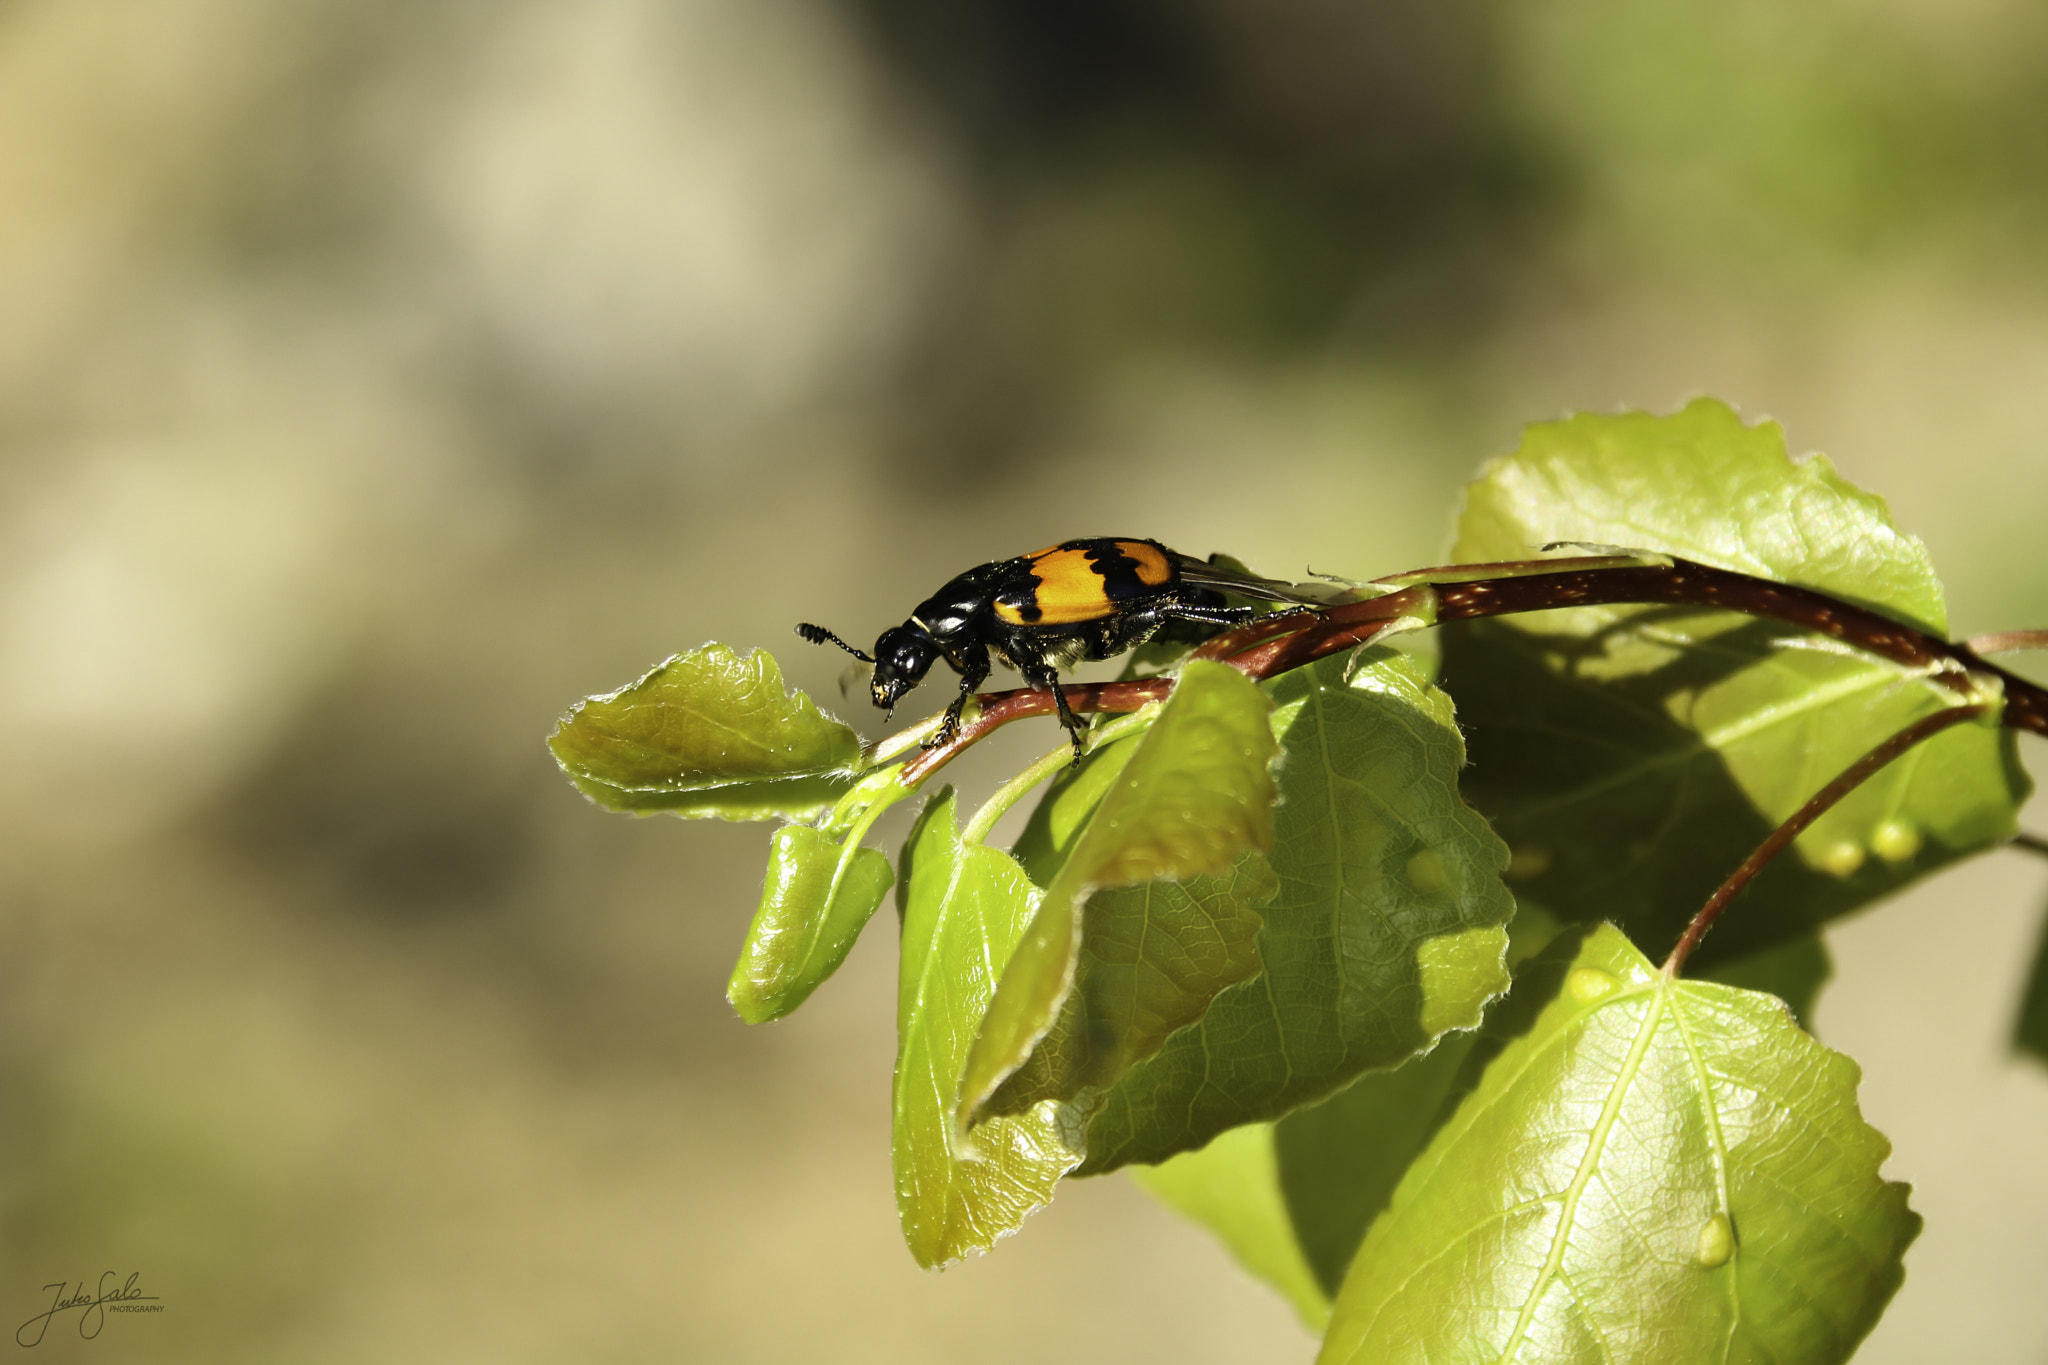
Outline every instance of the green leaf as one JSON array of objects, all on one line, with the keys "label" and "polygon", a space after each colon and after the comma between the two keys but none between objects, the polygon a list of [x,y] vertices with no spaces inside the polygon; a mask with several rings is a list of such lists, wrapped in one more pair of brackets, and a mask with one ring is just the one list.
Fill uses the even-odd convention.
[{"label": "green leaf", "polygon": [[792,1012],[842,964],[857,937],[885,895],[893,878],[888,858],[860,842],[881,811],[907,793],[898,781],[900,764],[870,773],[844,798],[825,827],[787,826],[773,839],[761,902],[728,986],[727,999],[748,1023],[762,1023]]},{"label": "green leaf", "polygon": [[1331,1299],[1300,1249],[1281,1188],[1271,1124],[1251,1124],[1227,1131],[1198,1151],[1183,1153],[1158,1166],[1131,1166],[1132,1177],[1162,1202],[1213,1232],[1246,1270],[1281,1293],[1311,1329],[1320,1334],[1329,1321]]},{"label": "green leaf", "polygon": [[[960,1112],[963,1127],[982,1118],[987,1101],[1050,1030],[1075,981],[1087,897],[1097,889],[1231,872],[1243,851],[1271,846],[1274,785],[1268,770],[1276,749],[1268,719],[1269,703],[1257,686],[1226,664],[1191,662],[1093,811],[1049,885],[1028,931],[1003,976],[961,1081]],[[1134,1001],[1123,1017],[1131,1017],[1141,1009]]]},{"label": "green leaf", "polygon": [[1253,906],[1271,896],[1278,885],[1264,856],[1247,850],[1229,875],[1154,882],[1095,892],[1086,901],[1075,982],[1049,1031],[989,1100],[988,1112],[1018,1113],[1047,1098],[1071,1102],[1085,1112],[1136,1062],[1155,1053],[1171,1033],[1198,1018],[1222,989],[1257,976],[1262,966],[1256,941],[1262,920]]},{"label": "green leaf", "polygon": [[[1467,792],[1515,850],[1517,893],[1581,921],[1614,920],[1645,945],[1668,945],[1726,874],[1817,789],[1886,737],[1956,699],[1895,665],[1766,621],[1693,608],[1597,607],[1456,624],[1443,631],[1443,676],[1473,737]],[[1894,527],[1881,500],[1853,489],[1822,456],[1792,463],[1776,425],[1745,426],[1726,405],[1700,399],[1675,416],[1586,416],[1531,428],[1517,454],[1495,462],[1469,490],[1453,557],[1465,562],[1524,557],[1551,540],[1614,543],[1677,555],[1831,593],[1939,633],[1947,627],[1942,595],[1923,546]],[[1950,730],[1892,764],[1815,823],[1707,939],[1701,962],[1739,956],[1802,934],[1957,858],[2008,838],[2027,786],[2009,732],[1974,724]]]},{"label": "green leaf", "polygon": [[[1147,1171],[1178,1171],[1191,1162],[1199,1188],[1221,1187],[1211,1201],[1178,1201],[1175,1207],[1205,1223],[1256,1273],[1300,1304],[1290,1268],[1304,1266],[1322,1322],[1361,1240],[1411,1164],[1452,1110],[1449,1101],[1477,1035],[1469,1031],[1447,1034],[1430,1050],[1391,1070],[1367,1073],[1325,1100],[1298,1108],[1273,1124],[1252,1124],[1229,1131],[1196,1153],[1184,1153],[1155,1168],[1132,1167],[1149,1186]],[[1508,960],[1515,963],[1541,950],[1563,927],[1539,908],[1523,908],[1511,924]],[[1253,1225],[1262,1230],[1254,1248],[1241,1247],[1248,1203],[1260,1210]],[[1272,1245],[1284,1235],[1285,1256]],[[1221,1155],[1249,1151],[1257,1158]]]},{"label": "green leaf", "polygon": [[[1288,1220],[1296,1240],[1322,1289],[1334,1296],[1371,1222],[1385,1209],[1402,1177],[1452,1111],[1461,1072],[1478,1035],[1469,1032],[1448,1035],[1433,1049],[1390,1071],[1369,1073],[1322,1102],[1295,1110],[1274,1125],[1275,1147]],[[1795,1016],[1809,1008],[1828,972],[1828,956],[1816,937],[1805,937],[1722,966],[1713,979],[1798,1000]],[[1534,907],[1524,907],[1515,918],[1509,957],[1514,962],[1539,950],[1558,932],[1556,922]]]},{"label": "green leaf", "polygon": [[1667,980],[1611,925],[1566,937],[1522,972],[1467,1063],[1472,1086],[1406,1176],[1360,1248],[1336,1303],[1321,1363],[1531,1359],[1623,1365],[1703,1358],[1811,1365],[1846,1360],[1903,1279],[1901,1256],[1920,1228],[1902,1186],[1879,1178],[1890,1144],[1863,1121],[1855,1105],[1856,1065],[1798,1030],[1778,1000],[1714,983]]},{"label": "green leaf", "polygon": [[902,879],[904,915],[898,1013],[899,1045],[893,1101],[893,1150],[899,1212],[907,1244],[920,1265],[933,1266],[988,1247],[1051,1198],[1059,1178],[1077,1162],[1080,1154],[1061,1132],[1052,1103],[1024,1115],[994,1118],[976,1127],[969,1142],[957,1138],[955,1116],[961,1072],[1000,975],[1031,917],[1037,892],[1011,857],[996,849],[962,843],[957,830],[954,794],[949,787],[926,806],[903,849]]},{"label": "green leaf", "polygon": [[1093,1173],[1131,1162],[1158,1162],[1240,1124],[1273,1118],[1331,1093],[1365,1071],[1397,1065],[1448,1030],[1474,1027],[1485,1003],[1508,984],[1502,956],[1514,903],[1498,877],[1508,852],[1458,794],[1463,747],[1447,696],[1429,685],[1419,664],[1404,655],[1378,649],[1353,660],[1332,657],[1266,684],[1277,705],[1273,723],[1284,742],[1271,864],[1281,889],[1260,908],[1262,975],[1219,993],[1199,1021],[1173,1034],[1157,1054],[1130,1069],[1089,1122],[1086,1171]]},{"label": "green leaf", "polygon": [[669,659],[626,688],[579,702],[562,718],[548,742],[560,767],[588,798],[611,809],[641,813],[663,811],[693,818],[757,819],[811,814],[827,806],[851,785],[862,747],[853,730],[826,716],[802,692],[787,692],[775,659],[762,649],[741,657],[725,645],[713,644]]},{"label": "green leaf", "polygon": [[1228,1130],[1197,1151],[1181,1153],[1156,1166],[1128,1167],[1140,1184],[1218,1237],[1245,1268],[1287,1298],[1308,1325],[1319,1332],[1328,1325],[1332,1302],[1361,1241],[1413,1161],[1448,1116],[1450,1095],[1477,1035],[1454,1033],[1394,1070],[1369,1073],[1320,1103],[1303,1106],[1275,1123],[1252,1123]]},{"label": "green leaf", "polygon": [[893,873],[886,855],[856,843],[842,844],[810,826],[788,826],[777,832],[772,844],[762,899],[727,989],[728,1000],[747,1023],[763,1023],[793,1012],[839,966],[892,883]]},{"label": "green leaf", "polygon": [[1446,1097],[1451,1094],[1477,1035],[1467,1031],[1446,1036],[1436,1047],[1390,1071],[1368,1073],[1324,1101],[1297,1109],[1273,1125],[1279,1176],[1291,1226],[1321,1289],[1334,1298],[1368,1228],[1387,1205],[1404,1174],[1448,1115]]},{"label": "green leaf", "polygon": [[[1820,454],[1795,463],[1788,458],[1782,428],[1770,421],[1748,427],[1727,403],[1700,397],[1672,416],[1585,414],[1528,427],[1516,454],[1493,461],[1468,489],[1458,524],[1457,563],[1525,557],[1544,543],[1568,541],[1616,545],[1678,555],[1843,597],[1937,635],[1948,628],[1944,597],[1925,546],[1893,524],[1884,500],[1855,488]],[[1588,624],[1615,620],[1620,609],[1599,607],[1550,614],[1545,631],[1585,635]]]},{"label": "green leaf", "polygon": [[2041,939],[2025,991],[2015,1027],[2014,1044],[2016,1049],[2030,1054],[2043,1063],[2048,1063],[2048,920],[2044,920]]},{"label": "green leaf", "polygon": [[1820,990],[1832,976],[1832,961],[1819,933],[1808,933],[1738,958],[1721,958],[1695,974],[1701,978],[1775,996],[1786,1004],[1795,1021],[1811,1033],[1813,1012]]},{"label": "green leaf", "polygon": [[1038,886],[1048,886],[1074,850],[1077,839],[1136,751],[1145,732],[1137,731],[1090,749],[1079,764],[1060,770],[1033,809],[1012,853]]}]

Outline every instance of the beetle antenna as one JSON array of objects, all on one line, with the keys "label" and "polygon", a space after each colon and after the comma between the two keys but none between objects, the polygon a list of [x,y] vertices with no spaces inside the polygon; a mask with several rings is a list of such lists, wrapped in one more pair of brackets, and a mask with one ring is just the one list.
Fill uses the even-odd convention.
[{"label": "beetle antenna", "polygon": [[863,662],[872,665],[877,661],[866,653],[848,644],[830,631],[820,626],[803,622],[796,627],[796,633],[806,641],[815,644],[834,643]]}]

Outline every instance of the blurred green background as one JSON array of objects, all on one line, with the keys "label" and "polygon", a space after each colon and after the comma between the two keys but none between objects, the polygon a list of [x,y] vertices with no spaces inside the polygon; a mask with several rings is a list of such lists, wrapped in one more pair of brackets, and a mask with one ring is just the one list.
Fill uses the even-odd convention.
[{"label": "blurred green background", "polygon": [[[959,1361],[1305,1361],[1313,1345],[1279,1302],[1120,1178],[1076,1184],[993,1256],[938,1275],[917,1272],[895,1233],[887,1132],[895,983],[886,919],[801,1015],[751,1030],[721,994],[758,890],[766,830],[601,816],[557,775],[540,741],[564,706],[707,638],[775,649],[793,679],[868,727],[879,718],[840,692],[844,658],[794,641],[799,619],[868,639],[954,571],[1072,535],[1134,533],[1273,572],[1376,575],[1436,560],[1461,480],[1532,419],[1718,394],[1833,456],[1931,543],[1961,634],[2048,621],[2048,12],[2020,0],[1553,0],[578,0],[0,0],[0,1058],[0,1305],[25,1322],[52,1281],[136,1270],[167,1307],[84,1340],[60,1317],[35,1357],[59,1361]],[[1865,1065],[1864,1101],[1928,1219],[1901,1296],[1859,1361],[2048,1361],[2048,1076],[2003,1049],[2048,867],[2001,853],[1841,928],[1818,1029]],[[970,786],[1054,741],[1034,732],[958,774]]]}]

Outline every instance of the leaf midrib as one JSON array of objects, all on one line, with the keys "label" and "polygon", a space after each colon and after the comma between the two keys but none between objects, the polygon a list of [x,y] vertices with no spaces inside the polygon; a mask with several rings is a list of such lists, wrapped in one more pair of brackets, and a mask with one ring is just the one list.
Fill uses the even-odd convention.
[{"label": "leaf midrib", "polygon": [[[1628,1054],[1612,1085],[1598,1121],[1589,1137],[1586,1153],[1566,1190],[1557,1228],[1544,1265],[1531,1286],[1514,1328],[1497,1357],[1503,1365],[1512,1360],[1548,1287],[1558,1275],[1575,1225],[1576,1207],[1600,1162],[1607,1141],[1629,1088],[1633,1085],[1670,996],[1670,986],[1660,981],[1650,994],[1650,1002]],[[1571,1027],[1582,1028],[1595,1010],[1573,1022]]]}]

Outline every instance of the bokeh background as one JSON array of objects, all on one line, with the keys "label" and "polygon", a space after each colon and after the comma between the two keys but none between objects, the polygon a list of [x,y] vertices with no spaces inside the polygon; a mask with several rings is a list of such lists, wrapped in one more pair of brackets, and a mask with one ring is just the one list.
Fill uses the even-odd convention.
[{"label": "bokeh background", "polygon": [[[837,706],[844,659],[794,642],[798,619],[868,638],[959,568],[1075,534],[1143,534],[1284,573],[1377,574],[1435,561],[1463,478],[1532,419],[1718,394],[1833,457],[1931,543],[1961,633],[2048,622],[2048,14],[2025,0],[1178,0],[0,0],[0,1161],[0,1305],[24,1322],[51,1281],[137,1269],[168,1310],[82,1341],[60,1320],[37,1358],[106,1361],[1299,1361],[1313,1346],[1279,1302],[1121,1178],[1077,1183],[992,1257],[927,1275],[896,1240],[886,1133],[894,987],[886,917],[801,1015],[758,1030],[736,1022],[721,990],[758,892],[765,829],[602,816],[556,775],[541,740],[560,710],[708,637],[776,649],[795,681]],[[2003,1044],[2048,890],[2048,864],[1999,853],[1841,927],[1818,1029],[1865,1064],[1864,1102],[1928,1220],[1902,1294],[1859,1361],[2048,1361],[2048,1077]],[[969,786],[1050,739],[1004,736]]]}]

